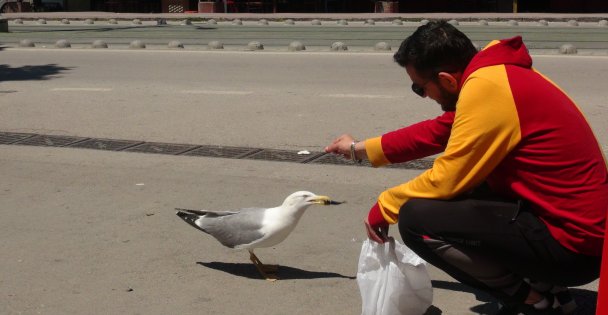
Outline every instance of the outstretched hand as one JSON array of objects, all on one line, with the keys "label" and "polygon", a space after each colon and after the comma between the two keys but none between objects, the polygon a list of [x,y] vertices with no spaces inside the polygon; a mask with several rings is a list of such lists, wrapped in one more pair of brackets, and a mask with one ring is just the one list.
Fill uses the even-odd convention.
[{"label": "outstretched hand", "polygon": [[331,153],[343,156],[346,159],[351,159],[350,148],[351,143],[356,140],[349,134],[344,134],[337,138],[329,145],[325,149],[325,153]]}]

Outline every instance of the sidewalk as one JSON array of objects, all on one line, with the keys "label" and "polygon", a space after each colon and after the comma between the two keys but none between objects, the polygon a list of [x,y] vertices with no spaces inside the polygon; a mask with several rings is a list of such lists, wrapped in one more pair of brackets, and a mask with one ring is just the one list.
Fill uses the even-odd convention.
[{"label": "sidewalk", "polygon": [[285,19],[304,20],[310,19],[333,20],[343,19],[356,20],[372,19],[377,20],[390,20],[398,18],[405,20],[440,19],[454,19],[462,21],[473,21],[482,19],[491,20],[505,20],[534,21],[542,19],[549,21],[566,21],[572,19],[580,21],[597,21],[608,18],[608,13],[594,13],[590,14],[576,13],[460,13],[226,13],[124,13],[102,12],[28,12],[26,13],[11,13],[3,14],[2,17],[9,19],[19,18],[24,19],[37,19],[41,18],[52,19],[108,19],[112,18],[117,19],[155,19],[159,18],[172,19],[205,19],[230,20],[236,18],[247,20],[265,19],[270,20],[281,20]]}]

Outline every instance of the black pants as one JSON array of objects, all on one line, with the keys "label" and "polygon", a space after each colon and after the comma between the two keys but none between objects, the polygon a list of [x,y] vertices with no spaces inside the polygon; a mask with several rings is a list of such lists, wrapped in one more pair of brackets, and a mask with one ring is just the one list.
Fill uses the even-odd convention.
[{"label": "black pants", "polygon": [[399,216],[399,230],[405,244],[428,262],[444,271],[459,281],[487,292],[506,303],[522,303],[529,291],[529,286],[522,280],[526,278],[559,286],[576,286],[588,283],[599,277],[601,257],[588,256],[575,253],[560,245],[550,234],[545,225],[520,202],[496,198],[483,193],[450,200],[412,199],[401,208]]}]

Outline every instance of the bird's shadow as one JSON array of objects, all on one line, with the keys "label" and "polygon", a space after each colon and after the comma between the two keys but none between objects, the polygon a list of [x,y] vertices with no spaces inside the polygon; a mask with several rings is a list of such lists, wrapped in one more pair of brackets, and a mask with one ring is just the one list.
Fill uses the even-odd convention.
[{"label": "bird's shadow", "polygon": [[[334,278],[355,279],[357,278],[353,276],[346,276],[338,273],[328,272],[309,271],[297,268],[281,265],[278,269],[277,274],[278,278],[284,280],[309,279]],[[198,262],[196,264],[209,268],[225,272],[237,276],[253,279],[263,279],[253,264],[249,263],[236,263],[214,262]]]}]

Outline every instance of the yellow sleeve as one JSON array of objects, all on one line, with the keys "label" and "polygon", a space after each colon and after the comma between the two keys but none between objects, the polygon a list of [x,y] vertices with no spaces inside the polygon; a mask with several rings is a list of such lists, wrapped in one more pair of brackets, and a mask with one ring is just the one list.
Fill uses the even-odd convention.
[{"label": "yellow sleeve", "polygon": [[406,183],[391,188],[381,193],[378,202],[386,222],[396,224],[400,207],[412,198],[443,199],[451,199],[479,185],[517,144],[521,137],[517,112],[504,67],[500,65],[481,69],[472,74],[463,85],[456,108],[456,114],[450,137],[444,154],[436,159],[432,168]]}]

